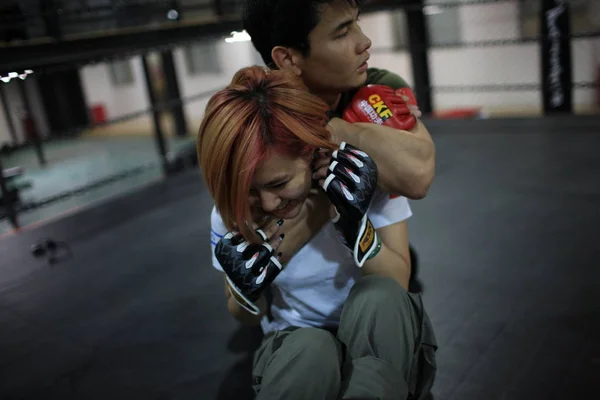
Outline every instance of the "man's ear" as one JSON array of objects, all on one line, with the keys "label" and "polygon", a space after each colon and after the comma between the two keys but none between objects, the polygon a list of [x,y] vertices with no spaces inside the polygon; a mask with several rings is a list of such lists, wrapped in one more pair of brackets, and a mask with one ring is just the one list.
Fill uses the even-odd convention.
[{"label": "man's ear", "polygon": [[301,69],[299,65],[302,59],[300,54],[296,50],[289,48],[281,46],[277,46],[272,49],[271,56],[274,62],[278,69],[285,70],[290,70],[297,74],[297,75],[301,75]]}]

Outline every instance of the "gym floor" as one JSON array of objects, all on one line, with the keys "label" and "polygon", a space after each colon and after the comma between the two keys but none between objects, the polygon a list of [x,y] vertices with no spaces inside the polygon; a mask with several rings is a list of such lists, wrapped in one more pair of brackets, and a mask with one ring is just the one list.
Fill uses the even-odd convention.
[{"label": "gym floor", "polygon": [[[437,146],[437,178],[426,199],[411,202],[415,214],[410,223],[410,238],[419,252],[421,277],[425,284],[424,300],[439,339],[436,398],[463,400],[588,398],[596,392],[600,369],[600,268],[596,267],[600,251],[597,229],[600,224],[600,156],[599,117],[559,117],[555,118],[457,121],[427,121]],[[242,328],[226,313],[222,278],[212,267],[209,246],[209,214],[212,204],[197,171],[188,171],[62,218],[0,238],[0,399],[251,399],[250,372],[252,353],[261,339],[256,329]],[[30,246],[47,238],[67,242],[72,254],[52,266],[30,255]]]}]

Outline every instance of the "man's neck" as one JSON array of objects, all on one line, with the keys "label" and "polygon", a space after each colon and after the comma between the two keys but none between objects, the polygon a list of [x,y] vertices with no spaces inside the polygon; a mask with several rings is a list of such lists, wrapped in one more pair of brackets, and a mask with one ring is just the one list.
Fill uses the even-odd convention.
[{"label": "man's neck", "polygon": [[335,110],[339,104],[340,102],[341,97],[341,93],[314,93],[326,102],[331,110]]}]

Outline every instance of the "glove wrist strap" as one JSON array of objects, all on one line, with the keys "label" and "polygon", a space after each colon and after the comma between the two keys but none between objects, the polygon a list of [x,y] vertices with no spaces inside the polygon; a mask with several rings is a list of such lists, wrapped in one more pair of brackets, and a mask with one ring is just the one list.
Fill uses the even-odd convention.
[{"label": "glove wrist strap", "polygon": [[226,275],[228,285],[227,285],[230,292],[235,301],[243,308],[247,311],[254,315],[260,315],[260,310],[256,304],[255,304],[240,291],[230,279],[229,276]]},{"label": "glove wrist strap", "polygon": [[369,260],[373,258],[380,252],[382,245],[381,239],[380,239],[378,235],[377,236],[377,242],[376,246],[372,252],[371,252],[367,258],[367,260]]}]

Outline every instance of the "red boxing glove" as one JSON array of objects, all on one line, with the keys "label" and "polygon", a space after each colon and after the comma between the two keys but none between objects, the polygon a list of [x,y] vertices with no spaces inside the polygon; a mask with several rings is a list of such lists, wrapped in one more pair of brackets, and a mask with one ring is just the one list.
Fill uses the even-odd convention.
[{"label": "red boxing glove", "polygon": [[[369,85],[359,89],[344,112],[343,119],[348,122],[353,123],[361,122],[366,123],[373,123],[381,125],[385,125],[396,129],[407,130],[413,129],[416,124],[416,118],[409,109],[408,104],[416,105],[416,101],[413,93],[410,88],[400,88],[395,91],[389,87],[381,85]],[[402,96],[406,96],[409,98],[408,103]]]},{"label": "red boxing glove", "polygon": [[407,103],[410,105],[417,106],[417,104],[415,96],[411,88],[407,87],[403,88],[400,88],[395,91],[395,94],[402,97],[402,96],[406,96],[408,98]]}]

